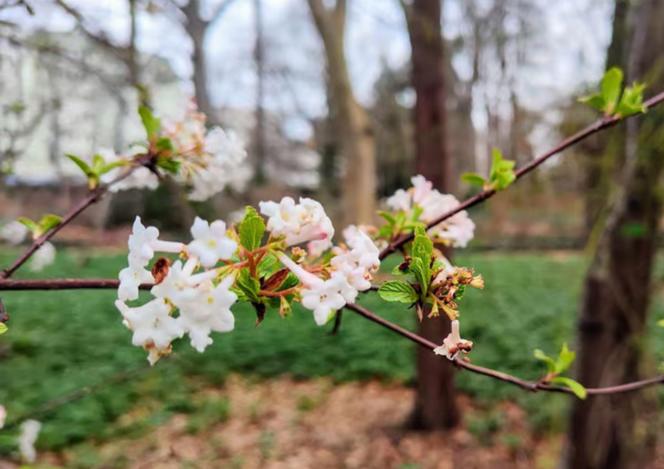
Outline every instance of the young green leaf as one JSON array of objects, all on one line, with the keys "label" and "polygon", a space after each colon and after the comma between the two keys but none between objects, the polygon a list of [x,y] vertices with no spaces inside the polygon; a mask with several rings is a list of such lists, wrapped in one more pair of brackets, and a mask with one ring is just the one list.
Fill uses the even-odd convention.
[{"label": "young green leaf", "polygon": [[503,190],[512,184],[516,178],[516,175],[514,171],[515,161],[504,159],[501,151],[497,148],[493,148],[492,153],[492,164],[489,177],[489,181],[492,187],[497,190]]},{"label": "young green leaf", "polygon": [[238,227],[238,232],[241,245],[251,252],[259,247],[260,247],[265,230],[265,224],[263,219],[253,207],[247,206],[245,210],[245,215]]},{"label": "young green leaf", "polygon": [[146,131],[148,139],[152,140],[156,137],[159,132],[161,128],[161,124],[160,119],[154,116],[150,109],[146,106],[140,106],[138,110],[142,123]]},{"label": "young green leaf", "polygon": [[419,258],[425,266],[430,266],[433,249],[433,243],[427,234],[425,229],[422,227],[417,227],[415,230],[415,236],[412,244],[411,255],[414,258]]},{"label": "young green leaf", "polygon": [[645,84],[641,84],[634,82],[632,86],[626,87],[616,109],[616,113],[623,117],[625,117],[640,113],[645,113],[647,110],[643,102],[643,92],[645,89]]},{"label": "young green leaf", "polygon": [[533,354],[536,359],[545,363],[546,366],[549,373],[555,373],[556,367],[556,361],[552,358],[546,354],[540,349],[535,349]]},{"label": "young green leaf", "polygon": [[470,172],[466,172],[461,175],[461,180],[466,183],[472,186],[477,186],[481,188],[485,186],[487,182],[484,177],[476,173]]},{"label": "young green leaf", "polygon": [[431,275],[429,266],[423,263],[422,259],[418,258],[412,258],[410,265],[410,271],[414,276],[417,282],[420,286],[421,292],[421,298],[425,298],[428,292]]},{"label": "young green leaf", "polygon": [[613,67],[604,74],[600,84],[600,91],[605,103],[605,107],[604,110],[607,115],[613,114],[615,110],[619,100],[622,88],[623,77],[623,73],[621,69],[617,67]]},{"label": "young green leaf", "polygon": [[87,178],[95,177],[95,173],[92,169],[88,164],[88,163],[83,160],[75,155],[71,154],[64,155],[68,158],[78,166]]},{"label": "young green leaf", "polygon": [[553,383],[562,385],[568,388],[580,399],[585,399],[587,396],[587,391],[585,387],[576,381],[570,378],[558,376],[552,379],[551,382]]},{"label": "young green leaf", "polygon": [[561,374],[569,368],[574,361],[576,356],[576,352],[570,351],[566,343],[563,343],[561,350],[557,359],[555,368],[554,372],[557,374]]},{"label": "young green leaf", "polygon": [[53,214],[47,214],[42,217],[38,223],[39,229],[42,234],[49,231],[57,226],[62,222],[62,218],[60,216]]},{"label": "young green leaf", "polygon": [[250,275],[248,269],[243,269],[237,277],[236,286],[237,288],[247,300],[253,303],[259,303],[260,301],[259,293],[260,289],[260,284],[258,280]]},{"label": "young green leaf", "polygon": [[180,162],[172,158],[168,157],[158,157],[156,164],[159,168],[163,169],[169,173],[174,174],[178,174],[180,167]]},{"label": "young green leaf", "polygon": [[17,220],[27,228],[33,235],[34,236],[39,236],[35,234],[39,231],[39,224],[30,219],[26,217],[19,217]]},{"label": "young green leaf", "polygon": [[5,323],[1,322],[0,323],[0,336],[8,331],[8,328]]},{"label": "young green leaf", "polygon": [[390,302],[399,302],[408,304],[412,304],[418,300],[418,295],[414,288],[408,283],[396,280],[386,282],[381,285],[378,291],[380,297],[384,300]]}]

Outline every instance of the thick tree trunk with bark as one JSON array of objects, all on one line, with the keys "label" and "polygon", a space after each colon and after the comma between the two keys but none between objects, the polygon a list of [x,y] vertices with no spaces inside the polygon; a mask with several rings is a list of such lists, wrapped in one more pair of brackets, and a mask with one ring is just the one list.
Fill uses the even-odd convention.
[{"label": "thick tree trunk with bark", "polygon": [[341,143],[341,147],[344,159],[343,208],[348,223],[372,223],[374,218],[376,190],[375,152],[373,134],[370,120],[365,110],[356,100],[352,88],[344,52],[344,42],[346,11],[346,0],[337,0],[334,9],[326,8],[321,0],[308,0],[313,19],[322,40],[325,51],[328,77],[333,100],[335,104],[335,123]]},{"label": "thick tree trunk with bark", "polygon": [[[435,187],[443,192],[450,192],[452,168],[447,148],[446,128],[445,57],[441,26],[442,0],[415,0],[411,5],[402,3],[406,15],[412,50],[412,83],[416,93],[416,102],[413,116],[415,125],[416,171],[432,181]],[[453,427],[458,424],[461,415],[455,401],[454,370],[449,361],[441,360],[428,350],[417,348],[417,390],[415,408],[410,421],[412,427],[427,430]],[[450,331],[449,321],[444,317],[429,319],[425,317],[419,328],[420,335],[439,344]]]},{"label": "thick tree trunk with bark", "polygon": [[[577,378],[588,387],[612,385],[642,379],[649,365],[644,342],[644,333],[650,301],[650,285],[656,247],[657,224],[661,216],[661,178],[664,165],[664,149],[662,138],[664,131],[664,112],[654,108],[643,119],[629,121],[625,135],[623,183],[614,200],[592,264],[585,279],[584,296],[578,325],[579,351]],[[575,401],[571,417],[568,443],[567,466],[576,469],[646,468],[652,466],[657,425],[656,412],[656,396],[651,389],[637,392],[598,397]],[[630,76],[652,83],[662,82],[664,61],[660,53],[664,48],[664,3],[658,0],[643,0],[634,10],[636,24],[630,52]]]}]

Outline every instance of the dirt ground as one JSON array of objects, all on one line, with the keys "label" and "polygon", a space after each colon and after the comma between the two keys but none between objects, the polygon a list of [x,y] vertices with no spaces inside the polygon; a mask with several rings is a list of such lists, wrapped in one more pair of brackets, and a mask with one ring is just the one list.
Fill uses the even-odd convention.
[{"label": "dirt ground", "polygon": [[[402,424],[407,419],[413,400],[413,390],[403,386],[374,382],[333,385],[327,380],[299,382],[286,378],[257,382],[234,376],[220,390],[206,390],[192,399],[228,403],[228,413],[200,429],[192,429],[192,420],[197,414],[177,414],[151,432],[138,438],[122,438],[95,445],[87,450],[94,452],[95,467],[124,467],[137,469],[196,468],[399,468],[403,469],[430,468],[553,468],[557,466],[561,449],[561,439],[557,436],[535,441],[527,430],[524,412],[512,403],[498,405],[503,419],[500,428],[486,440],[483,433],[466,429],[428,434],[402,430]],[[51,467],[86,467],[80,460],[80,451],[73,449],[60,454],[42,454],[39,461]],[[128,425],[145,417],[142,410],[123,416],[121,424]],[[481,415],[468,399],[461,398],[466,416]]]}]

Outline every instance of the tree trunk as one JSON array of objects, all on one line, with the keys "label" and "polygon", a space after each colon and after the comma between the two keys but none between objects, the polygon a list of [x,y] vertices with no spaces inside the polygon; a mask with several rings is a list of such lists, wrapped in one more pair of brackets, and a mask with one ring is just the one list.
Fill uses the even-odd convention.
[{"label": "tree trunk", "polygon": [[324,6],[322,0],[308,0],[313,19],[322,40],[325,51],[330,88],[335,104],[335,125],[339,134],[344,161],[343,194],[342,204],[347,223],[372,223],[374,219],[376,190],[376,173],[374,140],[370,121],[365,110],[357,101],[353,93],[344,52],[345,14],[346,0],[337,0],[335,7],[331,10]]},{"label": "tree trunk", "polygon": [[[577,375],[580,382],[589,387],[613,385],[643,378],[649,367],[644,342],[644,333],[650,300],[650,284],[656,248],[657,225],[661,215],[661,198],[658,192],[664,160],[661,136],[664,131],[664,111],[654,108],[642,119],[628,121],[624,149],[625,161],[622,186],[616,196],[594,258],[585,280],[584,294],[578,326],[579,354]],[[568,437],[567,466],[574,469],[608,468],[612,469],[652,467],[657,424],[656,413],[656,395],[652,389],[574,401]],[[664,47],[664,3],[658,0],[645,0],[634,8],[636,23],[632,40],[630,76],[652,83],[660,83],[663,77],[661,51]]]},{"label": "tree trunk", "polygon": [[[441,29],[442,0],[414,0],[412,6],[404,4],[412,50],[412,69],[411,80],[416,93],[416,102],[413,116],[415,125],[416,171],[432,181],[435,187],[443,192],[450,192],[452,168],[446,145],[445,55]],[[415,428],[426,430],[455,427],[461,416],[455,400],[454,373],[453,366],[446,360],[441,360],[428,350],[417,349],[417,389],[415,406],[410,423]],[[419,328],[419,334],[438,344],[450,331],[449,321],[444,317],[429,319],[425,317]]]},{"label": "tree trunk", "polygon": [[[585,190],[585,238],[590,237],[594,229],[602,220],[602,214],[606,210],[615,169],[619,167],[620,153],[619,149],[624,145],[624,133],[619,129],[610,129],[603,136],[598,149],[586,152],[586,162],[584,178]],[[625,68],[626,62],[626,54],[629,31],[628,24],[629,0],[615,0],[614,14],[612,25],[612,38],[608,49],[606,61],[606,70],[616,66]]]},{"label": "tree trunk", "polygon": [[205,54],[204,42],[207,26],[207,22],[200,17],[198,0],[189,0],[189,2],[181,9],[186,18],[185,28],[192,42],[193,49],[192,53],[193,79],[195,98],[199,110],[206,115],[209,124],[216,124],[217,120],[214,109],[211,102],[207,86],[207,62]]},{"label": "tree trunk", "polygon": [[264,95],[265,70],[264,38],[262,20],[262,0],[254,0],[255,28],[255,41],[254,56],[256,71],[256,99],[255,118],[254,141],[255,169],[254,179],[257,184],[261,184],[265,182],[266,177],[265,170],[266,157],[265,128]]}]

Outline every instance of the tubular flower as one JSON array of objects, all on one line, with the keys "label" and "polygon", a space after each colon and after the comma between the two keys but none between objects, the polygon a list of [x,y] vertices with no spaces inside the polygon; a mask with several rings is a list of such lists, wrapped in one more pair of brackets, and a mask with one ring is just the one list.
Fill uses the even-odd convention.
[{"label": "tubular flower", "polygon": [[335,248],[335,255],[332,259],[331,264],[334,269],[344,274],[349,284],[359,291],[365,291],[371,288],[371,284],[372,274],[377,271],[380,265],[379,250],[370,237],[363,232],[357,226],[351,225],[344,230],[343,234],[349,249]]},{"label": "tubular flower", "polygon": [[343,272],[332,272],[330,279],[324,280],[307,271],[284,254],[280,254],[278,257],[283,264],[296,275],[302,283],[304,287],[301,292],[303,306],[313,311],[316,324],[320,326],[324,325],[334,311],[342,308],[347,303],[354,301],[357,296],[358,292],[348,281]]},{"label": "tubular flower", "polygon": [[285,197],[278,203],[271,201],[259,203],[260,212],[268,218],[267,228],[273,235],[284,236],[287,246],[292,246],[303,243],[308,243],[307,247],[311,256],[318,256],[332,245],[331,239],[334,235],[334,228],[331,221],[320,203],[310,198],[300,198],[298,205],[291,197]]},{"label": "tubular flower", "polygon": [[[387,204],[392,210],[404,212],[411,216],[417,206],[421,211],[419,220],[426,223],[430,223],[459,205],[459,201],[452,194],[443,194],[433,188],[432,183],[419,174],[411,179],[413,186],[406,191],[402,189],[397,190],[394,195],[387,199]],[[436,225],[428,230],[431,235],[437,242],[455,247],[465,247],[474,236],[475,225],[464,210]]]},{"label": "tubular flower", "polygon": [[444,356],[450,360],[454,360],[460,352],[467,353],[471,351],[473,346],[473,342],[461,338],[460,333],[459,321],[454,319],[451,323],[451,333],[443,340],[443,344],[433,350],[435,354]]},{"label": "tubular flower", "polygon": [[180,315],[177,319],[184,331],[189,334],[191,344],[198,352],[203,352],[213,341],[210,337],[211,331],[222,332],[228,332],[234,329],[235,320],[230,308],[238,298],[230,289],[234,281],[234,276],[226,276],[216,287],[210,282],[206,282],[197,290],[198,294],[196,298],[180,309]]},{"label": "tubular flower", "polygon": [[212,267],[221,259],[229,259],[237,249],[237,243],[229,238],[226,234],[226,224],[220,220],[215,221],[210,224],[197,216],[191,229],[191,233],[193,237],[193,241],[189,243],[188,248],[189,252],[200,259],[201,263],[204,267]]},{"label": "tubular flower", "polygon": [[122,315],[126,326],[133,331],[132,344],[136,346],[140,346],[149,351],[148,361],[153,365],[161,356],[169,353],[172,340],[182,336],[184,331],[177,319],[170,316],[171,308],[163,298],[157,298],[141,306],[133,308],[128,306],[120,300],[116,301],[116,306]]}]

